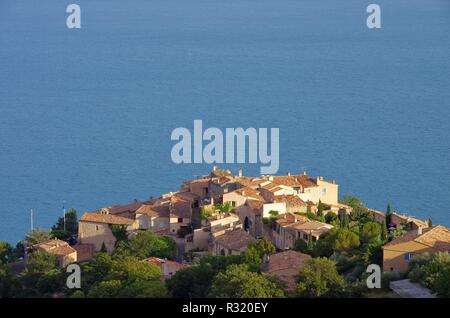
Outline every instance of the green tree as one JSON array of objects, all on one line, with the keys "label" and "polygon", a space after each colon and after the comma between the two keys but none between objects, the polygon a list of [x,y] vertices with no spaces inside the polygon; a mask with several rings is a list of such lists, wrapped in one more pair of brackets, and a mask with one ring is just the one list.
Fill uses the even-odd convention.
[{"label": "green tree", "polygon": [[253,242],[249,244],[247,249],[244,253],[245,262],[248,266],[251,271],[260,271],[262,260],[265,254],[271,254],[275,253],[276,249],[274,245],[267,238],[263,238],[263,239]]},{"label": "green tree", "polygon": [[428,227],[432,227],[433,225],[432,219],[430,217],[427,221],[427,223]]},{"label": "green tree", "polygon": [[28,247],[30,247],[36,244],[37,244],[51,240],[53,237],[52,233],[50,231],[44,230],[40,228],[36,228],[32,230],[26,235],[26,236],[25,240]]},{"label": "green tree", "polygon": [[331,212],[330,212],[325,215],[325,219],[326,223],[331,224],[335,221],[337,220],[337,215],[335,213]]},{"label": "green tree", "polygon": [[167,282],[167,286],[172,296],[176,298],[202,298],[207,297],[214,277],[220,272],[225,271],[228,266],[235,264],[242,264],[244,261],[244,257],[240,255],[225,256],[219,255],[210,255],[201,258],[199,265],[193,266],[177,271]]},{"label": "green tree", "polygon": [[346,228],[343,228],[338,230],[335,238],[333,249],[337,251],[350,251],[355,249],[359,247],[360,243],[359,237],[355,233],[350,230]]},{"label": "green tree", "polygon": [[262,257],[260,253],[256,247],[254,246],[249,246],[243,254],[244,256],[244,261],[250,271],[257,272],[259,272],[261,268],[262,261]]},{"label": "green tree", "polygon": [[404,236],[407,232],[406,228],[406,224],[402,223],[398,225],[398,226],[394,231],[390,233],[390,238],[391,240]]},{"label": "green tree", "polygon": [[116,244],[121,241],[126,241],[128,238],[127,226],[126,225],[122,225],[113,224],[109,225],[110,228],[112,233],[116,239]]},{"label": "green tree", "polygon": [[0,262],[0,298],[7,298],[11,296],[15,296],[10,293],[13,278],[10,272],[8,265]]},{"label": "green tree", "polygon": [[203,220],[206,220],[215,213],[214,209],[206,207],[202,207],[200,212],[202,221]]},{"label": "green tree", "polygon": [[231,212],[234,211],[234,207],[232,206],[231,202],[225,202],[225,203],[220,205],[220,204],[215,206],[219,211],[223,213],[227,212]]},{"label": "green tree", "polygon": [[279,212],[275,210],[271,210],[270,212],[269,210],[269,214],[272,215],[270,216],[276,218],[279,214]]},{"label": "green tree", "polygon": [[430,262],[429,262],[424,266],[425,278],[425,285],[435,291],[437,282],[438,282],[441,273],[446,272],[444,271],[450,270],[450,254],[444,252],[440,252],[433,255]]},{"label": "green tree", "polygon": [[266,254],[270,254],[275,253],[276,249],[275,247],[270,240],[265,237],[263,239],[255,241],[249,244],[249,246],[251,246],[255,247],[257,251],[258,251],[261,258]]},{"label": "green tree", "polygon": [[389,215],[391,215],[392,214],[391,207],[390,203],[388,203],[386,211],[386,216]]},{"label": "green tree", "polygon": [[321,217],[325,216],[324,215],[324,205],[321,201],[320,199],[317,207],[317,215]]},{"label": "green tree", "polygon": [[215,272],[210,265],[206,265],[200,266],[198,265],[179,270],[167,281],[167,286],[169,290],[172,297],[179,298],[202,298],[206,297],[211,284],[215,274]]},{"label": "green tree", "polygon": [[363,205],[362,201],[358,198],[350,195],[345,195],[341,201],[342,203],[347,205],[351,207],[359,206]]},{"label": "green tree", "polygon": [[446,268],[439,272],[436,277],[433,286],[432,285],[432,290],[437,293],[440,297],[449,298],[450,298],[450,268],[446,266]]},{"label": "green tree", "polygon": [[227,270],[218,274],[213,281],[209,295],[209,297],[226,298],[265,298],[284,297],[283,291],[276,286],[276,284],[270,281],[265,274],[260,274],[248,271],[247,265],[232,265],[227,268]]},{"label": "green tree", "polygon": [[77,213],[76,209],[72,208],[66,212],[65,217],[65,227],[64,224],[64,217],[59,217],[55,225],[52,227],[51,232],[53,236],[58,238],[62,240],[68,240],[72,236],[77,235],[78,231],[78,226]]},{"label": "green tree", "polygon": [[150,232],[141,232],[126,242],[119,242],[114,253],[114,257],[120,258],[126,256],[133,256],[142,259],[147,258],[152,256],[162,258],[174,258],[176,251],[176,243],[172,238],[164,236],[159,237]]},{"label": "green tree", "polygon": [[302,239],[297,239],[294,244],[294,250],[302,253],[306,253],[308,250],[308,244]]},{"label": "green tree", "polygon": [[388,239],[388,230],[386,222],[386,219],[383,219],[383,222],[381,226],[381,238],[384,242],[385,241]]},{"label": "green tree", "polygon": [[56,255],[44,252],[33,252],[28,259],[25,271],[22,272],[19,277],[19,289],[14,292],[15,297],[46,297],[59,292],[63,292],[65,281],[62,272],[58,269],[57,264],[58,263]]},{"label": "green tree", "polygon": [[130,282],[139,281],[159,280],[161,276],[160,268],[155,264],[147,262],[143,262],[134,257],[125,257],[125,258],[116,260],[112,265],[111,270],[107,277],[107,280],[117,280]]},{"label": "green tree", "polygon": [[385,240],[380,239],[382,238],[378,238],[372,240],[364,246],[364,248],[361,257],[362,261],[367,265],[372,264],[377,264],[381,265],[382,263],[383,255],[382,248],[385,243]]},{"label": "green tree", "polygon": [[84,292],[80,290],[76,290],[68,297],[71,298],[84,298],[86,297]]},{"label": "green tree", "polygon": [[0,241],[0,263],[7,263],[11,262],[15,259],[14,256],[14,252],[12,247],[9,243],[4,241]]},{"label": "green tree", "polygon": [[347,213],[342,213],[339,215],[340,227],[343,228],[348,228],[349,226],[349,217]]},{"label": "green tree", "polygon": [[376,222],[371,221],[363,224],[360,232],[360,236],[363,242],[368,242],[372,240],[380,238],[382,230],[382,228],[380,224]]},{"label": "green tree", "polygon": [[93,298],[117,298],[119,295],[123,287],[121,281],[117,280],[112,280],[108,281],[104,281],[100,282],[92,287],[89,292],[88,297]]},{"label": "green tree", "polygon": [[91,287],[96,283],[105,280],[109,274],[112,268],[114,262],[113,261],[111,255],[104,253],[98,253],[93,257],[92,261],[83,265],[82,270],[83,275],[81,276],[82,280],[82,286],[83,290],[87,293]]},{"label": "green tree", "polygon": [[166,287],[163,281],[159,280],[154,280],[150,281],[136,281],[126,284],[119,294],[119,297],[132,298],[164,298],[168,296],[168,292]]},{"label": "green tree", "polygon": [[298,297],[337,297],[342,293],[345,287],[345,280],[337,271],[335,262],[334,262],[326,258],[318,258],[309,259],[304,266],[300,271],[298,278],[298,282],[296,290]]}]

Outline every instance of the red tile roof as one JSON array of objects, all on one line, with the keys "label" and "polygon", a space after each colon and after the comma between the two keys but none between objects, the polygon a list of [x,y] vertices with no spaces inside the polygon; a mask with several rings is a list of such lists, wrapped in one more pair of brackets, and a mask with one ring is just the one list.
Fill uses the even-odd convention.
[{"label": "red tile roof", "polygon": [[104,214],[93,212],[89,212],[91,213],[84,213],[80,219],[81,222],[86,222],[103,223],[107,224],[126,225],[132,225],[134,222],[134,220],[128,218],[117,216],[110,214]]},{"label": "red tile roof", "polygon": [[405,235],[394,240],[383,246],[388,248],[402,243],[409,242],[416,242],[436,249],[440,251],[446,251],[450,252],[450,229],[443,226],[440,225],[429,228],[422,229],[422,234],[419,234],[419,230],[414,230],[410,231]]}]

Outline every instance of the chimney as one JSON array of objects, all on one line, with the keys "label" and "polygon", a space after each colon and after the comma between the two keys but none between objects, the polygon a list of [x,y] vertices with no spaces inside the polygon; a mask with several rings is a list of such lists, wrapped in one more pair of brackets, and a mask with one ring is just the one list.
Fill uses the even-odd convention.
[{"label": "chimney", "polygon": [[216,171],[217,170],[217,166],[213,166],[212,171]]},{"label": "chimney", "polygon": [[243,173],[243,171],[244,170],[240,169],[238,171],[238,176],[241,177],[242,177]]},{"label": "chimney", "polygon": [[287,173],[288,176],[291,176],[291,172],[289,170]]},{"label": "chimney", "polygon": [[305,175],[306,177],[307,173],[306,169],[303,169],[303,175]]},{"label": "chimney", "polygon": [[418,232],[418,235],[422,235],[423,233],[423,229],[420,225],[418,228],[417,234]]}]

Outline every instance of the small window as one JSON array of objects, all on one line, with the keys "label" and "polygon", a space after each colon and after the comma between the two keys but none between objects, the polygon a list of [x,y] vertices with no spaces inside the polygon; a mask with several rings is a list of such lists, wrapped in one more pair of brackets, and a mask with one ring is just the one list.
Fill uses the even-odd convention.
[{"label": "small window", "polygon": [[208,194],[209,193],[209,189],[207,188],[205,188],[205,194]]},{"label": "small window", "polygon": [[327,189],[325,188],[323,188],[322,191],[323,194],[326,194],[327,193]]},{"label": "small window", "polygon": [[99,227],[100,226],[96,225],[96,231],[99,231]]},{"label": "small window", "polygon": [[183,223],[183,218],[178,218],[178,223]]},{"label": "small window", "polygon": [[406,253],[405,255],[404,253],[404,258],[406,261],[410,261],[412,258],[412,253]]},{"label": "small window", "polygon": [[232,207],[236,207],[236,201],[231,201],[231,203]]}]

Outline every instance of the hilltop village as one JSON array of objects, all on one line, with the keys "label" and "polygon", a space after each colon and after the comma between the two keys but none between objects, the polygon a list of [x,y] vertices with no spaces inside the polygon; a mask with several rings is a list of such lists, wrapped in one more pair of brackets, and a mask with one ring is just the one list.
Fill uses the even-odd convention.
[{"label": "hilltop village", "polygon": [[[378,264],[384,273],[380,297],[425,297],[448,296],[448,282],[450,271],[450,232],[448,228],[392,211],[389,205],[385,213],[368,208],[358,198],[347,196],[339,200],[339,185],[333,180],[308,176],[306,172],[276,176],[245,176],[240,169],[236,175],[214,166],[210,174],[201,178],[183,182],[178,190],[144,202],[136,200],[126,205],[113,205],[83,214],[71,224],[72,236],[58,235],[62,220],[53,229],[52,237],[43,235],[25,248],[23,262],[9,262],[18,279],[30,271],[27,260],[33,258],[33,254],[53,255],[58,269],[63,269],[71,263],[80,263],[90,276],[83,291],[68,291],[58,287],[53,293],[61,296],[120,297],[309,297],[364,297],[377,291],[368,290],[365,281],[367,264]],[[132,266],[138,267],[150,264],[158,278],[152,277],[151,292],[121,294],[117,291],[129,287],[130,273],[121,276],[114,273],[114,266]],[[432,262],[443,262],[445,276],[432,283],[427,280],[425,267]],[[307,276],[312,271],[323,271],[324,289],[317,291]],[[99,278],[94,269],[106,263],[112,271]],[[249,285],[261,285],[259,291],[248,291],[245,286],[247,280]],[[237,286],[233,278],[241,277],[241,285]],[[337,277],[330,278],[324,274],[330,271]],[[24,264],[22,269],[13,269],[19,263]],[[133,288],[144,286],[137,280]]]}]

